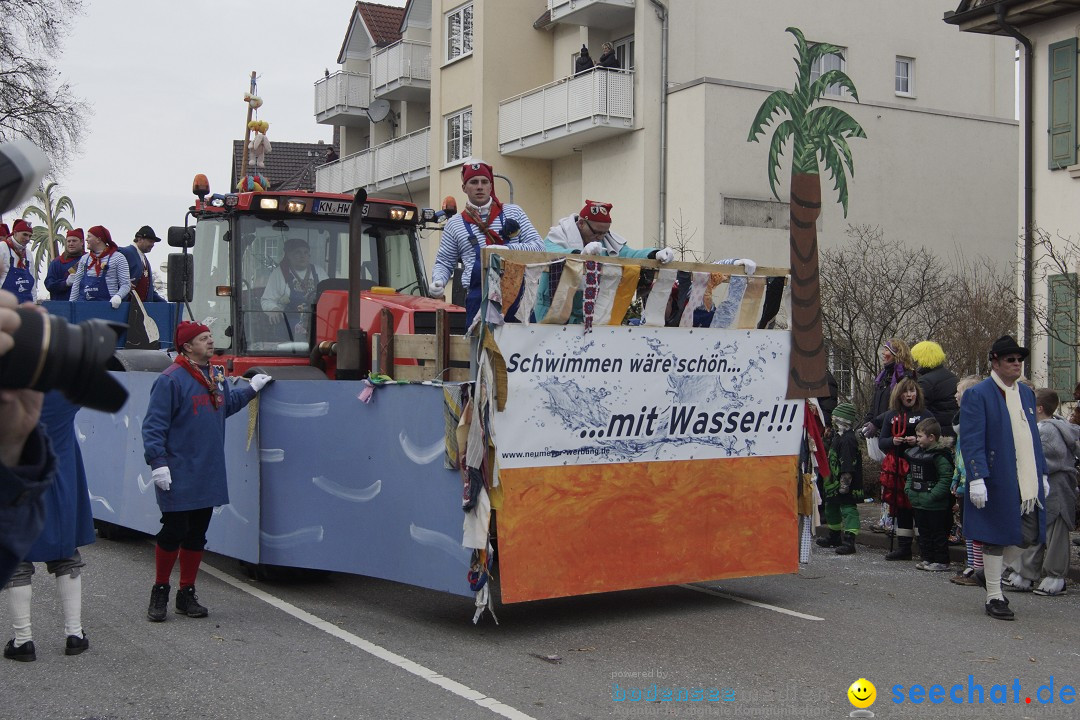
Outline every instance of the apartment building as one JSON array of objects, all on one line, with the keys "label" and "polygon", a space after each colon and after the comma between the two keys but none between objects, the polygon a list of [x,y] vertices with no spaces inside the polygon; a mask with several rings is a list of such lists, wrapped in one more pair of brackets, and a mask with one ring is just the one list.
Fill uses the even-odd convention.
[{"label": "apartment building", "polygon": [[1080,175],[1077,151],[1077,55],[1080,30],[1080,6],[1065,0],[962,0],[954,11],[945,13],[945,22],[962,31],[958,37],[999,36],[1019,43],[1021,117],[1030,112],[1030,122],[1022,124],[1017,133],[1018,142],[1024,146],[1024,124],[1030,127],[1030,154],[1022,153],[1018,164],[1006,171],[1022,177],[1029,173],[1031,190],[1020,198],[1021,227],[1027,224],[1048,234],[1055,251],[1068,267],[1050,261],[1036,249],[1031,254],[1031,273],[1025,278],[1025,252],[1022,246],[1018,256],[1018,287],[1030,282],[1032,303],[1021,319],[1032,353],[1029,367],[1036,383],[1054,388],[1064,400],[1071,401],[1078,380],[1077,349],[1080,339],[1077,329],[1079,276],[1075,255],[1068,257],[1069,248],[1080,249],[1080,225],[1074,204]]},{"label": "apartment building", "polygon": [[[772,90],[792,88],[795,80],[793,25],[810,40],[844,47],[843,56],[827,56],[815,72],[841,67],[855,81],[861,103],[838,89],[825,98],[860,121],[869,137],[851,141],[855,167],[847,218],[832,192],[827,172],[822,179],[824,209],[818,226],[823,247],[844,241],[849,223],[879,226],[891,242],[932,246],[941,253],[983,254],[1004,265],[1014,258],[1018,232],[1013,40],[987,35],[959,34],[942,22],[942,3],[923,0],[898,2],[762,0],[410,0],[402,10],[357,2],[337,59],[341,70],[315,82],[316,121],[341,127],[341,158],[316,170],[319,190],[350,191],[362,185],[371,192],[436,206],[446,194],[461,199],[459,165],[469,155],[487,160],[513,184],[513,201],[523,206],[541,233],[559,218],[579,210],[585,198],[613,202],[614,228],[637,246],[682,244],[709,260],[744,255],[771,266],[788,264],[787,156],[776,199],[767,180],[768,143],[746,140],[756,111]],[[621,69],[574,74],[574,62],[582,44],[597,58],[604,41],[614,45]],[[506,181],[496,180],[496,192],[506,202],[512,191]],[[432,232],[425,255],[430,263],[439,235]]]}]

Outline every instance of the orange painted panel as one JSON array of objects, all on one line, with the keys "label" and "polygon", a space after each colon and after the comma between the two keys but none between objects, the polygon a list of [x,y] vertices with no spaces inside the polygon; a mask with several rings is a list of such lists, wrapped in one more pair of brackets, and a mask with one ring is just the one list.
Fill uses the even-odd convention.
[{"label": "orange painted panel", "polygon": [[497,515],[501,595],[504,603],[719,579],[796,572],[798,567],[797,457],[791,456],[507,469],[499,471],[505,499]]}]

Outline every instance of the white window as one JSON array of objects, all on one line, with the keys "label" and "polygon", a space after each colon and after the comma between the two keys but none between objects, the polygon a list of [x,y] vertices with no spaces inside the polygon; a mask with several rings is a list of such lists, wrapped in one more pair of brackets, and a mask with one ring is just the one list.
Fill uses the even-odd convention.
[{"label": "white window", "polygon": [[895,94],[903,96],[914,96],[914,58],[897,56],[895,63]]},{"label": "white window", "polygon": [[471,131],[472,109],[468,108],[445,118],[446,158],[447,165],[458,162],[472,155],[472,140]]},{"label": "white window", "polygon": [[634,37],[630,36],[613,42],[613,46],[620,68],[631,71],[634,70]]},{"label": "white window", "polygon": [[472,53],[473,45],[473,7],[471,3],[456,9],[446,15],[446,61],[448,62]]},{"label": "white window", "polygon": [[[841,54],[830,54],[822,56],[816,59],[811,68],[811,82],[815,81],[823,74],[831,70],[837,70],[846,71],[846,65],[845,57],[847,53],[846,48],[840,48]],[[829,85],[824,94],[832,96],[843,96],[843,89],[838,85]]]}]

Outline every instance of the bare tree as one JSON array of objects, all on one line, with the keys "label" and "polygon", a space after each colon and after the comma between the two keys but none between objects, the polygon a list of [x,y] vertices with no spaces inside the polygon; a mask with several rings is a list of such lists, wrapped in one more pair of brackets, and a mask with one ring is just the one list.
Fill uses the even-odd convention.
[{"label": "bare tree", "polygon": [[878,227],[853,226],[848,229],[849,242],[821,252],[823,327],[833,353],[851,364],[851,397],[858,407],[866,408],[872,388],[872,380],[879,369],[878,349],[889,337],[899,337],[911,343],[930,338],[943,346],[951,369],[959,375],[985,370],[985,352],[995,338],[1016,329],[1016,306],[1007,269],[998,269],[986,258],[957,258],[950,264],[925,247],[916,247],[887,241]]},{"label": "bare tree", "polygon": [[680,207],[677,219],[673,218],[673,232],[675,239],[669,244],[679,261],[690,262],[709,262],[709,254],[703,251],[699,253],[694,247],[693,240],[697,233],[697,228],[691,229],[688,222],[684,218]]},{"label": "bare tree", "polygon": [[[1035,284],[1047,289],[1052,279],[1057,290],[1072,298],[1080,297],[1080,276],[1077,271],[1080,267],[1080,240],[1072,236],[1067,237],[1059,233],[1054,236],[1044,229],[1036,228],[1034,232]],[[1057,317],[1061,314],[1050,306],[1049,299],[1045,295],[1030,308],[1033,322],[1038,332],[1055,341],[1076,348],[1080,345],[1080,340],[1077,336],[1075,310],[1070,318]]]},{"label": "bare tree", "polygon": [[77,147],[88,110],[84,101],[73,95],[70,86],[59,78],[55,62],[61,51],[60,40],[67,36],[72,20],[82,9],[82,0],[0,0],[0,131],[0,142],[24,137],[38,145],[50,159],[57,170],[62,170]]}]

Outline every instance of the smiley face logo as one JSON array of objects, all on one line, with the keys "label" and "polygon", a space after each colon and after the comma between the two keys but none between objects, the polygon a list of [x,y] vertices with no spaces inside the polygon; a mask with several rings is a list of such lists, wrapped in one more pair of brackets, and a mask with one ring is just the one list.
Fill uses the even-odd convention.
[{"label": "smiley face logo", "polygon": [[849,687],[847,693],[849,700],[853,706],[860,709],[864,709],[869,707],[876,701],[876,688],[872,683],[864,678],[860,678]]}]

